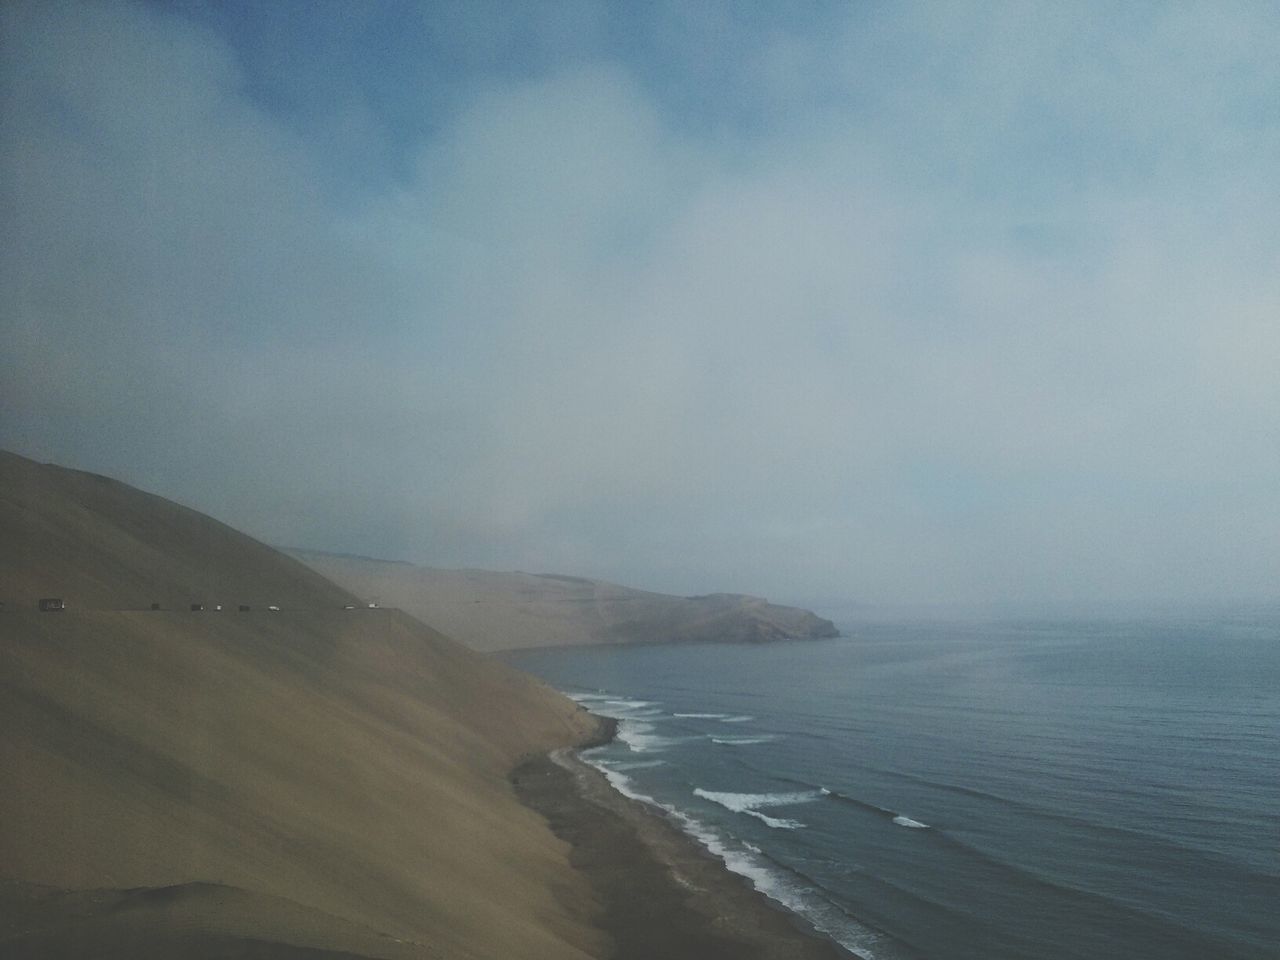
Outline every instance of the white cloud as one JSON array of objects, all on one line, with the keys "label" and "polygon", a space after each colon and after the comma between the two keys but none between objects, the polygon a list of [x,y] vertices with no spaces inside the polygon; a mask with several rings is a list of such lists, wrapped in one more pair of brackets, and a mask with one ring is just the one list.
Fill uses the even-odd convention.
[{"label": "white cloud", "polygon": [[[1250,106],[1277,79],[1258,29],[1176,12],[1137,15],[1118,25],[1056,7],[1048,17],[930,6],[858,20],[819,36],[792,29],[734,40],[774,74],[731,88],[760,98],[766,123],[746,136],[696,129],[625,65],[595,57],[530,81],[483,80],[465,88],[401,182],[364,184],[358,200],[326,193],[316,149],[250,100],[233,52],[210,32],[130,7],[8,6],[4,32],[22,38],[4,62],[4,206],[17,242],[0,253],[5,342],[3,441],[30,453],[112,472],[197,505],[271,540],[416,558],[596,574],[684,592],[719,588],[874,599],[1071,599],[1270,592],[1280,572],[1271,481],[1280,465],[1276,253],[1276,132]],[[391,136],[353,95],[332,132],[383,149]]]}]

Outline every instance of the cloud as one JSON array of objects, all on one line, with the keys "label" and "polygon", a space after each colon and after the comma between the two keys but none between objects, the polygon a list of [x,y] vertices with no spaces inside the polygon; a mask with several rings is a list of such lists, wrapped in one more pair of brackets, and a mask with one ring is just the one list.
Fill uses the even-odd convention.
[{"label": "cloud", "polygon": [[[4,342],[2,443],[30,454],[112,473],[197,506],[271,541],[435,561],[582,573],[683,592],[717,589],[883,600],[1114,600],[1273,593],[1279,569],[1271,480],[1280,468],[1277,305],[1277,131],[1261,107],[1278,78],[1254,12],[1126,11],[926,6],[803,17],[684,21],[660,10],[629,45],[609,40],[610,8],[591,6],[581,37],[538,21],[481,41],[442,14],[431,49],[459,48],[447,85],[424,100],[414,139],[387,119],[412,116],[414,87],[394,104],[343,54],[350,89],[321,84],[296,114],[256,94],[266,62],[222,29],[144,7],[9,4],[4,10],[3,210],[13,242],[0,253]],[[278,83],[304,98],[319,48],[285,49]],[[542,52],[503,73],[489,47],[536,35]]]}]

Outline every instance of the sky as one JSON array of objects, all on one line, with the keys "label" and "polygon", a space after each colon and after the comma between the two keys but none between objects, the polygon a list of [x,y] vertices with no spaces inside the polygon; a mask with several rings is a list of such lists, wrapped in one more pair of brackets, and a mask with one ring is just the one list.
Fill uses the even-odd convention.
[{"label": "sky", "polygon": [[580,574],[673,593],[751,592],[794,603],[1117,605],[1280,596],[1280,45],[1280,8],[1262,3],[627,3],[49,2],[0,4],[0,448],[104,474],[193,506],[270,543],[445,565]]}]

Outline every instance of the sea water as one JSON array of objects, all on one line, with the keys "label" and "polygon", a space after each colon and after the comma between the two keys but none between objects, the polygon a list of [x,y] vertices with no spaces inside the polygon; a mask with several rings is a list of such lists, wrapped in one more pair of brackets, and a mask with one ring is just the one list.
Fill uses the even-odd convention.
[{"label": "sea water", "polygon": [[1136,622],[847,623],[839,640],[753,646],[683,645],[538,651],[510,658],[597,712],[620,720],[617,741],[586,754],[619,789],[652,805],[767,894],[858,955],[883,960],[923,956],[935,960],[1264,960],[1280,958],[1280,617],[1243,617]]}]

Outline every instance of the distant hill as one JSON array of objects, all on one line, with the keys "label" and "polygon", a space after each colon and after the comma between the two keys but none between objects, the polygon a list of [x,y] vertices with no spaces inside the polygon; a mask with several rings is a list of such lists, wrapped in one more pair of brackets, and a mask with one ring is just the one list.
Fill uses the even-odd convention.
[{"label": "distant hill", "polygon": [[835,625],[806,610],[772,604],[761,598],[736,594],[682,597],[643,591],[601,581],[562,575],[438,569],[302,550],[289,550],[292,555],[361,598],[398,607],[477,650],[490,651],[549,646],[667,642],[760,642],[837,637]]},{"label": "distant hill", "polygon": [[[352,595],[301,564],[203,515],[112,480],[0,453],[0,790],[0,957],[188,958],[580,958],[608,953],[608,943],[592,923],[593,895],[542,818],[518,802],[506,777],[521,756],[581,741],[595,731],[594,720],[540,683],[464,648],[398,610],[342,610]],[[190,612],[191,601],[251,604],[251,612]],[[68,611],[37,613],[41,596],[62,596]]]}]

